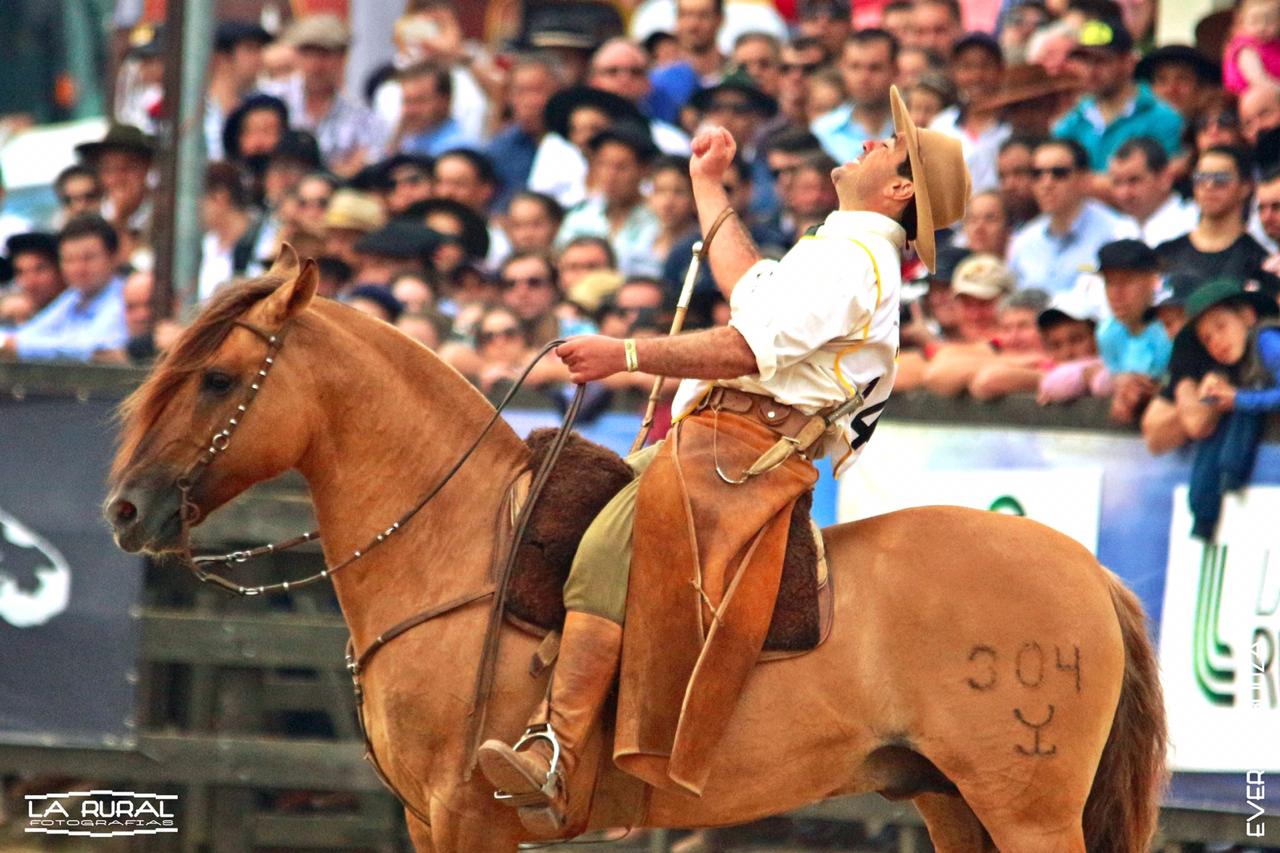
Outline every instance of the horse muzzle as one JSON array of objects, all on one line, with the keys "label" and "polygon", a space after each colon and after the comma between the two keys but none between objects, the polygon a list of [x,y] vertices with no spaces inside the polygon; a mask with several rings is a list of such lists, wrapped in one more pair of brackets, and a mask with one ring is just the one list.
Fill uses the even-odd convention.
[{"label": "horse muzzle", "polygon": [[144,551],[157,553],[179,549],[182,543],[183,526],[181,516],[182,504],[180,492],[171,484],[151,485],[134,482],[122,485],[108,498],[103,512],[112,529],[117,546],[129,553]]}]

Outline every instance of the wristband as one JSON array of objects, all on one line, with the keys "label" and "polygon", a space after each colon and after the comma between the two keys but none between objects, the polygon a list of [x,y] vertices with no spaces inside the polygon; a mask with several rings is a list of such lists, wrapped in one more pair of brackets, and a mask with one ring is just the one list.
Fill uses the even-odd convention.
[{"label": "wristband", "polygon": [[628,338],[623,341],[626,366],[627,372],[635,372],[639,369],[636,341],[632,338]]}]

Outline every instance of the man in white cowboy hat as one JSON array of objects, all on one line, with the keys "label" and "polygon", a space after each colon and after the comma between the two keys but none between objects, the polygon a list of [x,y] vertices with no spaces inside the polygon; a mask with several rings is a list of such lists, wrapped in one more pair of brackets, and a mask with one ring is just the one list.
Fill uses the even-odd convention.
[{"label": "man in white cowboy hat", "polygon": [[[666,564],[677,535],[663,542],[647,533],[646,512],[664,497],[652,493],[674,465],[691,485],[678,499],[690,501],[700,550],[705,537],[724,545],[727,537],[787,527],[795,500],[818,476],[810,459],[826,455],[837,475],[849,468],[869,438],[892,387],[896,369],[901,260],[908,239],[930,270],[935,262],[935,231],[961,219],[971,187],[959,140],[913,126],[896,87],[890,91],[895,132],[890,139],[865,142],[861,156],[832,170],[840,207],[779,261],[761,259],[720,184],[737,146],[721,127],[703,131],[693,141],[692,179],[714,278],[732,308],[728,326],[664,338],[622,340],[596,335],[576,337],[556,349],[577,383],[629,370],[683,378],[675,403],[677,440],[668,439],[629,458],[632,467],[645,472],[611,501],[585,534],[565,590],[566,621],[548,698],[515,748],[493,739],[480,746],[479,766],[531,831],[545,837],[569,834],[586,821],[591,771],[574,776],[622,658],[624,613],[629,623],[627,638],[642,637],[647,626],[637,605],[637,584],[667,568],[652,565],[655,550]],[[728,721],[680,720],[681,732],[710,721],[706,735],[676,741],[701,745],[694,755],[632,743],[627,686],[635,659],[629,638],[613,753],[618,766],[656,786],[700,794],[707,754]],[[709,531],[698,525],[700,500],[712,499],[783,507],[743,532],[734,512]],[[769,466],[770,476],[743,476],[734,486],[715,480],[722,460],[762,460],[791,441],[802,449]],[[709,433],[719,437],[717,465],[686,452]],[[713,677],[690,676],[688,690],[735,668],[698,664]],[[731,709],[741,683],[713,687]],[[734,664],[712,637],[701,651]],[[744,557],[739,589],[768,572],[749,571]],[[663,581],[674,595],[696,594],[684,583]],[[656,656],[680,640],[666,634]],[[662,704],[653,693],[645,693],[642,703]]]}]

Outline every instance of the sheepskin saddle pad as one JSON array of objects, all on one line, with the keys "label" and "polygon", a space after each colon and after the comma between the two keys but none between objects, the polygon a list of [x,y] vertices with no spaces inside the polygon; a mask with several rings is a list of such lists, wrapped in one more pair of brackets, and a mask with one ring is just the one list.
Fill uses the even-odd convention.
[{"label": "sheepskin saddle pad", "polygon": [[[505,613],[517,622],[545,631],[560,630],[565,616],[562,593],[576,549],[589,524],[615,494],[634,477],[630,468],[618,454],[575,433],[570,437],[535,507],[509,582]],[[784,567],[764,651],[783,654],[810,650],[820,644],[830,625],[830,587],[811,517],[812,493],[808,491],[797,500],[790,524]],[[526,442],[532,451],[529,468],[536,472],[554,440],[555,429],[541,429],[531,432]]]}]

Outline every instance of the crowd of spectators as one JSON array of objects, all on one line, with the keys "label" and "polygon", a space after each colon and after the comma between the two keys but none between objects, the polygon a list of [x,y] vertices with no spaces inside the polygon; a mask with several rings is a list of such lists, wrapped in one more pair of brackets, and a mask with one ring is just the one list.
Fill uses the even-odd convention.
[{"label": "crowd of spectators", "polygon": [[[963,223],[939,235],[938,267],[930,273],[909,253],[903,267],[899,387],[988,400],[1023,392],[1050,406],[1086,396],[1107,398],[1114,420],[1139,425],[1156,452],[1211,436],[1234,394],[1267,386],[1267,376],[1215,349],[1202,296],[1209,286],[1249,329],[1268,326],[1280,288],[1280,1],[1241,0],[1219,38],[1198,45],[1156,44],[1152,0],[873,0],[804,0],[776,4],[727,0],[646,0],[621,33],[590,35],[566,22],[529,29],[516,44],[467,41],[450,3],[411,0],[361,98],[343,88],[351,33],[345,21],[324,13],[293,19],[271,33],[252,21],[221,21],[215,30],[201,123],[208,160],[200,209],[203,234],[193,300],[170,319],[152,316],[155,196],[161,91],[156,31],[139,32],[120,71],[113,121],[102,140],[80,146],[55,183],[60,208],[53,222],[28,223],[0,208],[6,286],[0,289],[0,357],[144,363],[162,353],[203,301],[228,282],[264,272],[285,240],[320,262],[322,294],[379,317],[432,349],[487,392],[502,388],[550,339],[594,331],[623,337],[665,332],[698,234],[688,169],[690,137],[705,123],[726,127],[739,146],[725,188],[764,256],[782,254],[837,206],[830,170],[861,153],[863,142],[892,135],[889,86],[898,85],[916,122],[960,139],[974,188]],[[730,310],[704,268],[697,281],[686,328],[726,323]],[[562,402],[567,371],[552,357],[533,370],[528,383]],[[594,390],[602,402],[620,390],[641,396],[651,379],[627,374]]]}]

